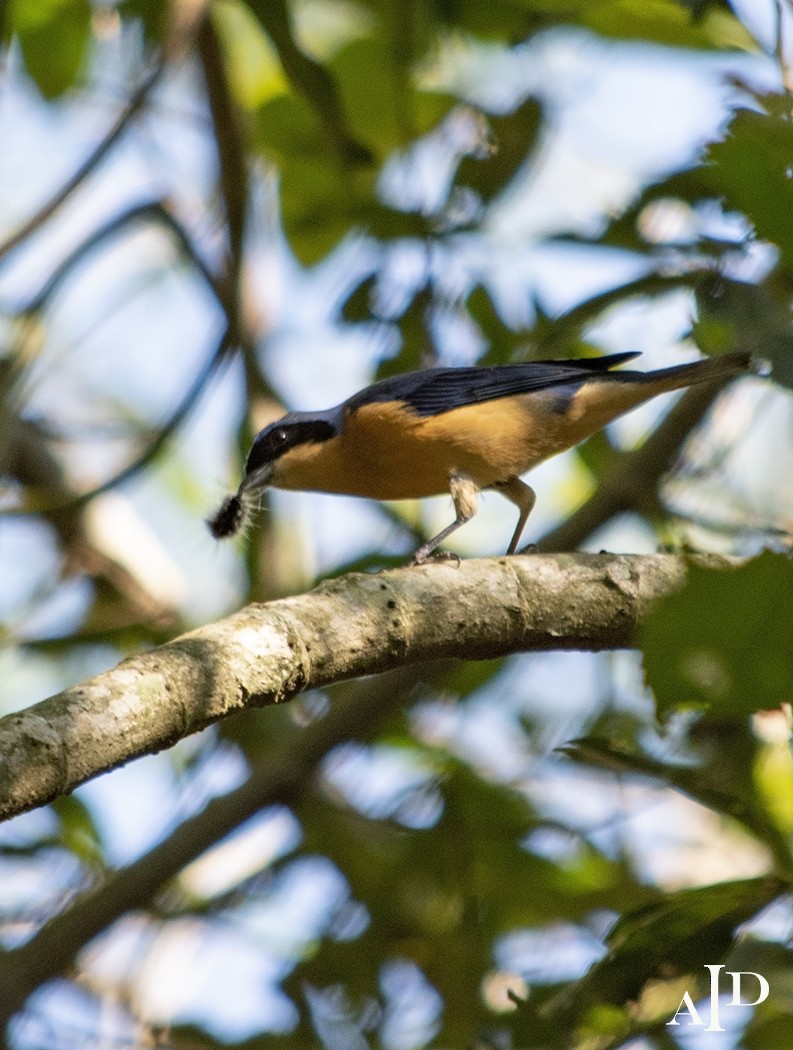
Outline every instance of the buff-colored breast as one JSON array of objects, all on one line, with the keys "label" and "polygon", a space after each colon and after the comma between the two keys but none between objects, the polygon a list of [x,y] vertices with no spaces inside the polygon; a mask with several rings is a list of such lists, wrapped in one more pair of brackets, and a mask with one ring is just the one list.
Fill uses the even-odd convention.
[{"label": "buff-colored breast", "polygon": [[385,500],[423,497],[448,492],[449,476],[456,472],[466,473],[482,488],[518,475],[557,450],[559,419],[551,410],[551,398],[534,395],[529,406],[526,394],[456,409],[436,415],[420,417],[397,402],[373,403],[361,408],[346,420],[342,435],[320,444],[300,446],[287,452],[279,462],[272,482],[276,487],[334,492]]}]

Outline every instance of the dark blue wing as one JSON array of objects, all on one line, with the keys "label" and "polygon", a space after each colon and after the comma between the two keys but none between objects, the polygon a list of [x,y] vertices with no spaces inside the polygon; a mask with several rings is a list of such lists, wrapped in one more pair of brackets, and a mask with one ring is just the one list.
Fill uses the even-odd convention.
[{"label": "dark blue wing", "polygon": [[639,356],[636,352],[565,361],[541,361],[485,367],[433,368],[398,375],[374,384],[350,398],[342,407],[346,413],[373,402],[403,402],[419,416],[431,416],[468,405],[524,393],[573,384],[600,377],[611,368]]}]

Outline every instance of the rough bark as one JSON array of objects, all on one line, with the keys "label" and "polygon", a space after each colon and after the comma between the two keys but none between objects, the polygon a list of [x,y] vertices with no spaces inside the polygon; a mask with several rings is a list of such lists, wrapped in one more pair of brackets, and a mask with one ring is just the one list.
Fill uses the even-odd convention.
[{"label": "rough bark", "polygon": [[598,650],[630,647],[651,602],[678,587],[686,574],[686,559],[675,555],[634,556],[569,554],[436,563],[374,575],[354,574],[326,582],[307,594],[246,608],[232,616],[126,660],[113,669],[0,721],[0,820],[32,808],[70,791],[90,778],[144,754],[161,750],[183,737],[244,708],[286,701],[306,689],[443,657],[481,659],[530,650]]}]

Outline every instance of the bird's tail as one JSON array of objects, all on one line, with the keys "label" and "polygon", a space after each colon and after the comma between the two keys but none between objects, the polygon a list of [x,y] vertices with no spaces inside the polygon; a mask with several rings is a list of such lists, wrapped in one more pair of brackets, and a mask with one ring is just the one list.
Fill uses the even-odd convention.
[{"label": "bird's tail", "polygon": [[700,383],[725,379],[751,370],[753,366],[752,357],[749,352],[740,351],[644,373],[636,371],[613,372],[608,374],[616,378],[624,376],[628,382],[643,382],[653,385],[657,392],[670,391]]},{"label": "bird's tail", "polygon": [[587,422],[580,427],[576,441],[581,440],[623,413],[658,395],[701,383],[723,380],[748,371],[752,366],[752,356],[746,352],[736,352],[664,369],[646,372],[627,370],[609,371],[587,380],[576,396],[579,416]]}]

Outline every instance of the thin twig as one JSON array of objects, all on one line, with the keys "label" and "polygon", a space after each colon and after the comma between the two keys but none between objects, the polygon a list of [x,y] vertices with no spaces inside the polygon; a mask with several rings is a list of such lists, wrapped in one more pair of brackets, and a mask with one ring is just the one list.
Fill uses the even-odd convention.
[{"label": "thin twig", "polygon": [[163,61],[158,61],[146,76],[135,91],[111,128],[91,153],[46,203],[0,246],[0,261],[25,241],[49,220],[52,216],[84,182],[93,171],[101,163],[147,101],[151,92],[160,78],[165,67]]},{"label": "thin twig", "polygon": [[173,236],[180,251],[192,264],[226,313],[228,305],[223,290],[193,244],[187,232],[161,200],[154,200],[133,205],[123,212],[115,216],[88,236],[67,256],[56,267],[45,284],[33,298],[16,312],[30,314],[41,310],[69,276],[72,270],[88,256],[107,241],[123,233],[127,226],[147,220],[165,227]]},{"label": "thin twig", "polygon": [[[52,508],[44,508],[44,513],[69,509],[77,509],[103,493],[127,481],[138,473],[152,461],[193,408],[218,368],[224,360],[233,343],[228,325],[224,325],[224,329],[213,351],[196,377],[186,393],[172,413],[143,452],[133,461],[104,482],[85,493],[79,495],[65,505]],[[42,512],[42,508],[38,508],[37,512]]]}]

